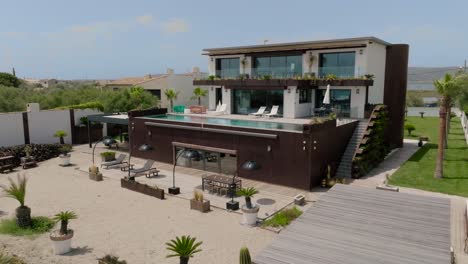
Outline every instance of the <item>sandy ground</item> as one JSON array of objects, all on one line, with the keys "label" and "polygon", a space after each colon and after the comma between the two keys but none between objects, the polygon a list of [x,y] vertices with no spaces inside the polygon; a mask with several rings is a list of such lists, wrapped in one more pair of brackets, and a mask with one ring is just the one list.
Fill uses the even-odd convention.
[{"label": "sandy ground", "polygon": [[[205,214],[189,209],[189,201],[169,196],[165,201],[120,188],[119,180],[107,179],[101,183],[89,180],[86,174],[73,167],[63,168],[59,166],[57,158],[39,164],[38,168],[26,170],[26,174],[29,178],[26,203],[31,209],[34,216],[51,216],[62,210],[74,210],[80,218],[72,221],[69,225],[75,232],[73,243],[74,250],[66,256],[54,256],[48,234],[39,235],[35,239],[0,235],[0,248],[9,253],[13,253],[34,264],[48,263],[97,263],[96,259],[108,253],[115,254],[130,263],[179,263],[177,258],[166,259],[165,242],[181,235],[192,235],[203,241],[202,250],[189,263],[238,263],[238,251],[243,246],[247,246],[253,255],[268,245],[275,238],[275,233],[259,228],[251,228],[240,225],[240,215],[217,209]],[[18,205],[16,201],[8,198],[0,198],[0,219],[13,217],[15,209]],[[0,174],[0,184],[5,184],[8,177],[16,177],[15,173]]]}]

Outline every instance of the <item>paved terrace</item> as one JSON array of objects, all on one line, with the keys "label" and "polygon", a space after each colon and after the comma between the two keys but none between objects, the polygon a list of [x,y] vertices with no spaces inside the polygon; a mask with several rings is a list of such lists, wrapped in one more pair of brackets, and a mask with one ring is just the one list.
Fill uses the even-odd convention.
[{"label": "paved terrace", "polygon": [[358,264],[373,264],[377,263],[396,264],[417,264],[422,263],[433,264],[450,263],[450,200],[443,198],[427,197],[338,184],[320,198],[315,204],[278,236],[274,242],[260,253],[255,259],[256,264],[333,264],[337,263]]}]

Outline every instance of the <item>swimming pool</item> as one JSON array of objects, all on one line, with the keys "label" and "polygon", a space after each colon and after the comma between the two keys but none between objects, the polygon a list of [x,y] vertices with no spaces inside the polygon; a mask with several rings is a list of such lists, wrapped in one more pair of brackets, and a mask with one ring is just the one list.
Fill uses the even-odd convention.
[{"label": "swimming pool", "polygon": [[303,125],[301,124],[284,123],[264,121],[244,120],[223,118],[207,117],[202,116],[198,117],[193,116],[177,115],[167,114],[169,115],[155,115],[145,116],[145,118],[157,119],[161,120],[174,121],[196,123],[216,125],[236,127],[244,127],[260,129],[289,130],[289,131],[302,132],[303,130]]}]

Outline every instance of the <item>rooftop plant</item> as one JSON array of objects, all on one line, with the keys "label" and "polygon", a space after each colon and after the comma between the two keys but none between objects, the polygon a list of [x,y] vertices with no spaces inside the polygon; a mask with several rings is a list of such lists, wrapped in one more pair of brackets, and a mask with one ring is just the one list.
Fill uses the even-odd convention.
[{"label": "rooftop plant", "polygon": [[166,258],[176,257],[180,257],[180,264],[187,264],[190,258],[191,258],[197,253],[202,251],[200,248],[202,242],[196,242],[196,237],[184,236],[180,237],[176,237],[176,239],[172,239],[171,241],[166,243],[167,247],[166,249],[172,252],[172,254],[167,255]]}]

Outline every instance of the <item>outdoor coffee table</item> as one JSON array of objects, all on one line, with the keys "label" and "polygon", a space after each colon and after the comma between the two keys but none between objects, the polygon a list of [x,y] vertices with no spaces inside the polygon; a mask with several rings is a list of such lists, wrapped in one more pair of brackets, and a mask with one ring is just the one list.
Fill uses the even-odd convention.
[{"label": "outdoor coffee table", "polygon": [[206,175],[202,177],[202,188],[203,192],[205,189],[205,185],[210,185],[227,190],[232,183],[236,184],[236,190],[237,190],[241,189],[242,185],[242,183],[241,179],[235,179],[233,183],[233,177],[235,176],[228,176],[213,174],[209,175]]}]

